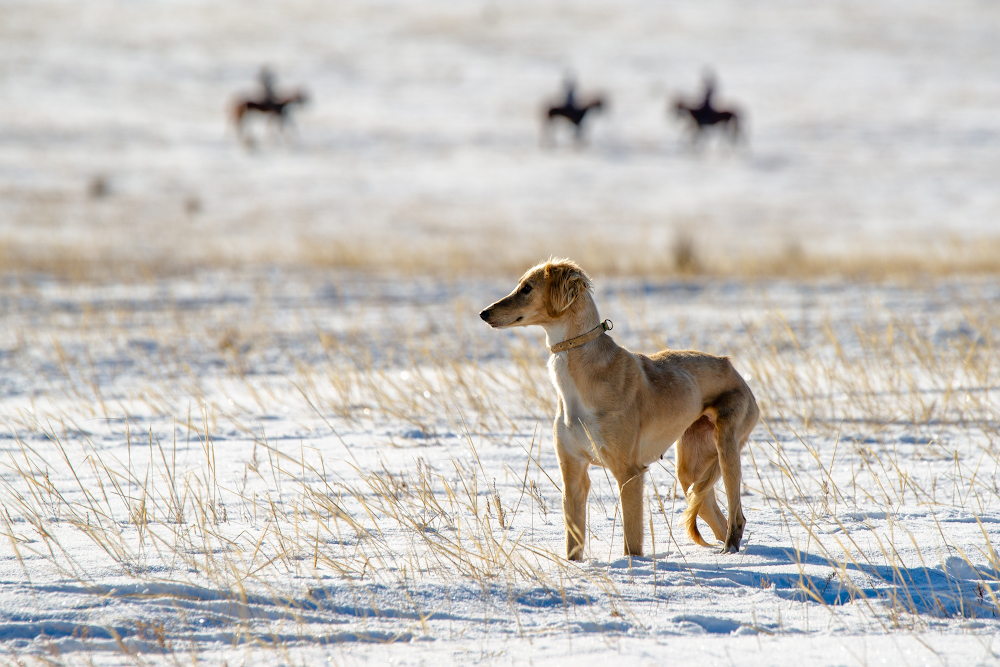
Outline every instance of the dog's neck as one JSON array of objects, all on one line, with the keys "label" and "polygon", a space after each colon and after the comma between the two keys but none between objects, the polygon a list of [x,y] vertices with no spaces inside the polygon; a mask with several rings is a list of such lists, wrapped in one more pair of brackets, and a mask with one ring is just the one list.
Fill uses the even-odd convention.
[{"label": "dog's neck", "polygon": [[584,334],[600,325],[600,317],[595,303],[590,293],[586,292],[575,300],[559,318],[541,325],[546,332],[546,343],[549,348],[564,341]]}]

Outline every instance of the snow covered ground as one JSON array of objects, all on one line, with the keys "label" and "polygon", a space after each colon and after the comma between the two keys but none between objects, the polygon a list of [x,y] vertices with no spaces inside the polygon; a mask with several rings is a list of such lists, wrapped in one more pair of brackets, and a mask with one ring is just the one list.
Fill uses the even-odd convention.
[{"label": "snow covered ground", "polygon": [[0,649],[7,659],[116,662],[180,660],[414,664],[603,662],[627,657],[640,663],[973,665],[997,663],[998,522],[997,315],[995,282],[963,280],[910,288],[762,283],[600,280],[595,296],[618,341],[635,349],[691,346],[732,355],[759,398],[764,417],[743,457],[747,530],[743,551],[727,557],[690,543],[678,526],[684,504],[669,458],[649,471],[646,558],[623,559],[616,496],[602,470],[593,470],[587,562],[563,561],[558,470],[551,444],[552,401],[540,331],[489,331],[474,315],[507,288],[504,282],[398,282],[342,273],[213,273],[136,285],[85,286],[42,280],[9,280],[3,294],[6,324],[0,338],[1,442]]},{"label": "snow covered ground", "polygon": [[[628,265],[638,253],[665,256],[677,233],[690,234],[721,257],[750,253],[780,254],[788,247],[819,253],[841,253],[881,246],[941,248],[941,240],[994,238],[1000,206],[1000,50],[1000,7],[981,0],[869,0],[808,3],[781,0],[688,2],[519,0],[280,2],[11,0],[0,11],[0,241],[31,254],[54,248],[99,256],[254,260],[377,257],[388,245],[405,251],[528,261],[553,253]],[[232,96],[253,89],[258,67],[270,63],[281,85],[307,87],[313,100],[297,117],[297,134],[286,143],[258,128],[259,150],[243,150],[225,119]],[[746,111],[749,145],[735,152],[717,146],[698,153],[687,148],[682,126],[665,109],[674,95],[697,96],[706,66],[720,76],[719,101]],[[540,148],[540,105],[557,94],[568,71],[578,77],[582,93],[604,92],[611,106],[591,124],[589,148]],[[109,195],[88,199],[88,186],[103,176]]]}]

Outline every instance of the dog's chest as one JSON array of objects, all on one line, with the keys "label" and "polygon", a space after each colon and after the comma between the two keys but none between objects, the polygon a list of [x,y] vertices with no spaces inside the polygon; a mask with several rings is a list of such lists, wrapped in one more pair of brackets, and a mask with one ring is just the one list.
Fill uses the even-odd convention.
[{"label": "dog's chest", "polygon": [[563,411],[562,417],[566,425],[571,427],[581,424],[589,425],[593,423],[593,413],[585,404],[569,369],[567,354],[561,353],[551,356],[548,366],[550,377],[559,396]]}]

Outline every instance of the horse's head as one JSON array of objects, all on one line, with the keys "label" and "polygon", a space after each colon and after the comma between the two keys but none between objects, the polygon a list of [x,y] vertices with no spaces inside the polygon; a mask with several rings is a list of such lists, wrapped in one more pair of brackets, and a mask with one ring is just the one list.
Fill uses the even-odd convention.
[{"label": "horse's head", "polygon": [[291,104],[298,104],[302,105],[307,104],[310,100],[309,94],[306,91],[299,89],[287,98],[286,103]]}]

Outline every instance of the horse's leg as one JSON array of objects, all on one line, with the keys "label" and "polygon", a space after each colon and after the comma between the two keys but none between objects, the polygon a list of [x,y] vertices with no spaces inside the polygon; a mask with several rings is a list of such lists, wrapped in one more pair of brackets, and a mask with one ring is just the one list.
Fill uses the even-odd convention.
[{"label": "horse's leg", "polygon": [[233,123],[237,138],[240,142],[246,146],[248,145],[247,138],[244,126],[244,122],[247,109],[246,104],[241,104],[236,106],[233,112]]},{"label": "horse's leg", "polygon": [[284,107],[276,113],[275,118],[278,134],[286,146],[289,142],[288,137],[289,120],[290,120],[289,116],[286,112]]},{"label": "horse's leg", "polygon": [[539,144],[541,148],[553,148],[555,144],[554,138],[552,130],[553,119],[549,117],[544,119],[543,120],[542,127],[540,135]]},{"label": "horse's leg", "polygon": [[290,135],[292,141],[297,141],[299,137],[298,131],[298,127],[291,112],[282,114],[282,129],[286,132],[285,137],[287,142]]},{"label": "horse's leg", "polygon": [[269,110],[268,113],[267,125],[268,131],[271,136],[273,141],[284,141],[284,132],[283,113],[276,110]]},{"label": "horse's leg", "polygon": [[734,114],[730,122],[732,143],[735,145],[743,142],[745,138],[740,127],[738,116]]},{"label": "horse's leg", "polygon": [[256,146],[255,138],[252,132],[248,132],[245,125],[246,114],[241,114],[237,127],[237,131],[240,139],[244,146],[248,149],[254,149]]},{"label": "horse's leg", "polygon": [[701,147],[701,142],[704,132],[704,128],[695,121],[690,127],[687,138],[687,148],[693,152],[697,150]]}]

